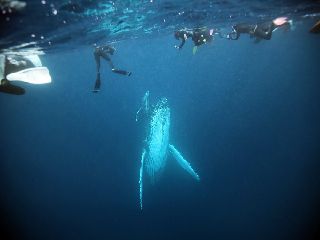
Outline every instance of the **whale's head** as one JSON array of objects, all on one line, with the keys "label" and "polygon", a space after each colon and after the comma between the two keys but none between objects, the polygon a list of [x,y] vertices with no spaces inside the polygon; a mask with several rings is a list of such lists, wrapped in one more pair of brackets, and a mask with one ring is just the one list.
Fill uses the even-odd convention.
[{"label": "whale's head", "polygon": [[160,109],[164,109],[170,107],[168,106],[168,102],[167,98],[164,97],[159,100],[154,108],[154,111],[156,111]]}]

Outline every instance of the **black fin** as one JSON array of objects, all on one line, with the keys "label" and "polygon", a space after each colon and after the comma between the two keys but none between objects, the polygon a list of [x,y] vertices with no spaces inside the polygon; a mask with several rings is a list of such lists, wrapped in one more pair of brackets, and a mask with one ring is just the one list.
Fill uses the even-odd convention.
[{"label": "black fin", "polygon": [[124,75],[130,76],[131,74],[131,72],[128,72],[124,70],[114,69],[112,69],[112,72],[119,74]]},{"label": "black fin", "polygon": [[95,93],[100,91],[101,82],[100,79],[100,73],[98,73],[97,76],[95,83],[94,90],[92,90],[94,93],[95,91]]}]

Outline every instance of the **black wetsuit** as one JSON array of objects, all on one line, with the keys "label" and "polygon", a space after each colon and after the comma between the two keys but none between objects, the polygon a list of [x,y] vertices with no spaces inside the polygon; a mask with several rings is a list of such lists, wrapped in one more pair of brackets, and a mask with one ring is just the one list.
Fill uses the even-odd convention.
[{"label": "black wetsuit", "polygon": [[233,26],[234,30],[235,31],[227,35],[227,38],[231,40],[235,40],[239,39],[240,35],[240,34],[245,33],[257,38],[257,39],[261,39],[270,40],[272,36],[272,32],[277,26],[272,22],[274,21],[268,21],[263,23],[257,24],[249,24],[243,23]]},{"label": "black wetsuit", "polygon": [[205,29],[195,29],[193,33],[192,39],[194,43],[195,46],[199,46],[208,42],[212,41],[213,37],[209,30]]},{"label": "black wetsuit", "polygon": [[107,46],[100,46],[95,48],[94,52],[94,56],[96,64],[97,70],[97,77],[95,82],[94,91],[95,92],[99,91],[100,89],[101,82],[100,81],[100,57],[101,57],[106,60],[109,64],[111,68],[112,72],[124,75],[130,76],[132,72],[128,72],[124,70],[115,69],[115,68],[109,56],[109,54],[113,55],[115,49],[110,46],[106,45]]},{"label": "black wetsuit", "polygon": [[181,42],[179,46],[178,45],[178,49],[180,49],[184,46],[186,39],[187,39],[193,36],[193,32],[192,31],[184,30],[180,30],[176,32],[175,31],[175,36],[177,40],[181,40]]},{"label": "black wetsuit", "polygon": [[213,36],[211,35],[209,30],[198,28],[200,29],[195,29],[191,31],[189,30],[180,30],[174,33],[177,40],[181,39],[182,41],[178,47],[180,49],[184,46],[186,39],[190,38],[191,37],[193,41],[195,46],[199,46],[206,43],[211,41],[213,38]]}]

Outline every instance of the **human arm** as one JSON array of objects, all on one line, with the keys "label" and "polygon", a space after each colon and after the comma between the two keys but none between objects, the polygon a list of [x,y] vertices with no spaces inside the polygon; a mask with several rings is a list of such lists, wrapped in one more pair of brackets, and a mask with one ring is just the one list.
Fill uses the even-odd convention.
[{"label": "human arm", "polygon": [[185,42],[185,39],[183,38],[179,46],[176,46],[176,48],[180,49],[184,46]]}]

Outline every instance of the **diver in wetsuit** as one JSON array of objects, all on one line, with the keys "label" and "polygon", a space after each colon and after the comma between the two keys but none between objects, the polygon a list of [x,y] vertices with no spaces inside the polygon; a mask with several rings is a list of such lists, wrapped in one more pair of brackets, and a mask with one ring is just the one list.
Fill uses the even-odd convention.
[{"label": "diver in wetsuit", "polygon": [[124,75],[130,76],[131,74],[132,73],[124,70],[115,69],[115,68],[109,56],[109,54],[112,56],[115,50],[114,48],[108,45],[104,45],[106,46],[99,46],[95,47],[94,54],[97,70],[97,75],[93,92],[98,92],[100,89],[101,82],[100,79],[100,59],[101,57],[106,60],[109,64],[111,68],[112,72]]},{"label": "diver in wetsuit", "polygon": [[174,33],[174,37],[178,40],[181,40],[181,42],[179,46],[174,46],[178,49],[181,49],[184,45],[186,40],[189,38],[191,38],[194,43],[194,46],[199,46],[203,44],[205,44],[213,40],[213,34],[216,32],[212,29],[208,29],[204,27],[205,28],[196,28],[192,30],[184,29],[179,30]]},{"label": "diver in wetsuit", "polygon": [[258,24],[253,24],[241,23],[236,25],[232,27],[233,29],[232,33],[227,34],[225,38],[229,39],[230,40],[238,40],[241,34],[245,33],[259,40],[261,39],[270,40],[272,37],[272,32],[276,29],[283,26],[290,26],[290,23],[286,17],[279,17],[279,18],[269,21]]}]

